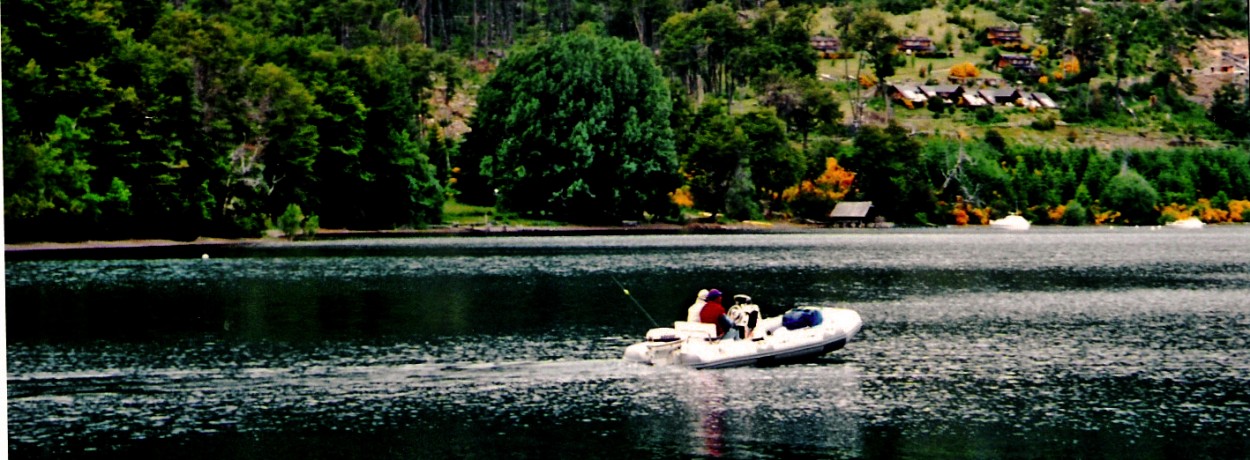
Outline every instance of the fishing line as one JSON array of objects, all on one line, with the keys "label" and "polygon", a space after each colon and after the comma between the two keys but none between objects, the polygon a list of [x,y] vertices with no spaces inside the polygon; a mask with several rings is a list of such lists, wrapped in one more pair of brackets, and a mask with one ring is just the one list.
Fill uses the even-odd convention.
[{"label": "fishing line", "polygon": [[631,294],[615,276],[611,276],[612,280],[617,284],[626,296],[630,298],[637,307],[652,323],[655,327],[659,327],[659,325],[645,309]]}]

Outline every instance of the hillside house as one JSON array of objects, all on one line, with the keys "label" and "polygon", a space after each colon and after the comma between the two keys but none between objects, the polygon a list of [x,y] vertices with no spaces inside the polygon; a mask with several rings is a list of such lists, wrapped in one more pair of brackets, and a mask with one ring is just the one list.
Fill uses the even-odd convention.
[{"label": "hillside house", "polygon": [[887,96],[903,105],[913,109],[923,107],[928,99],[918,87],[914,85],[894,84],[885,88]]},{"label": "hillside house", "polygon": [[987,27],[986,34],[987,38],[990,43],[995,46],[1005,46],[1009,47],[1022,45],[1023,41],[1021,32],[1018,28],[1004,26]]},{"label": "hillside house", "polygon": [[1009,88],[989,89],[982,89],[977,94],[991,105],[1014,105],[1023,98],[1020,91],[1014,88]]},{"label": "hillside house", "polygon": [[1034,62],[1032,57],[1028,55],[1018,54],[1002,54],[994,66],[1001,71],[1008,67],[1013,67],[1018,71],[1025,75],[1034,76],[1042,74],[1039,67]]},{"label": "hillside house", "polygon": [[811,47],[821,54],[822,57],[829,57],[841,51],[841,40],[835,37],[817,36],[812,36],[810,39],[810,43]]},{"label": "hillside house", "polygon": [[1032,100],[1036,103],[1038,108],[1047,109],[1058,109],[1059,107],[1057,103],[1047,94],[1039,92],[1034,92],[1029,95]]},{"label": "hillside house", "polygon": [[957,85],[937,85],[929,86],[919,86],[920,92],[925,96],[926,100],[933,97],[938,97],[948,104],[956,103],[964,92],[964,87]]},{"label": "hillside house", "polygon": [[1249,70],[1247,56],[1246,54],[1236,54],[1226,51],[1221,51],[1221,59],[1218,65],[1212,68],[1212,73],[1226,73],[1245,72]]},{"label": "hillside house", "polygon": [[918,54],[935,52],[936,48],[931,39],[923,36],[912,36],[901,38],[897,48],[901,52],[910,52]]},{"label": "hillside house", "polygon": [[956,102],[957,105],[963,107],[970,107],[974,108],[993,105],[992,101],[988,101],[981,95],[979,91],[964,91]]}]

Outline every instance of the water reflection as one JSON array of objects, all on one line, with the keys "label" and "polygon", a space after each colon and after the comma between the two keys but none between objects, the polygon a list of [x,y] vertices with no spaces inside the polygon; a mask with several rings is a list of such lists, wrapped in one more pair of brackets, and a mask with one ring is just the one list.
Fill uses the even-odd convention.
[{"label": "water reflection", "polygon": [[[1250,231],[1235,227],[1192,233],[1049,229],[1023,234],[941,231],[865,232],[795,235],[395,240],[224,249],[210,258],[109,258],[98,260],[10,260],[6,265],[10,451],[13,457],[70,457],[107,451],[118,456],[206,458],[331,456],[352,458],[435,457],[680,457],[782,458],[1009,457],[1023,451],[1038,457],[1163,457],[1174,455],[1246,458],[1250,425],[1250,348],[1244,331],[1250,330]],[[650,326],[612,281],[619,279],[658,321],[683,318],[691,293],[711,284],[751,294],[769,316],[799,304],[855,307],[866,323],[859,340],[814,365],[699,371],[624,364],[619,354]]]},{"label": "water reflection", "polygon": [[714,457],[722,457],[725,452],[724,425],[727,411],[724,392],[722,388],[724,384],[720,373],[712,372],[707,373],[693,372],[690,379],[690,388],[693,394],[689,400],[688,410],[696,414],[697,422],[694,427],[694,439],[703,440],[701,448],[695,451],[695,455],[704,455]]}]

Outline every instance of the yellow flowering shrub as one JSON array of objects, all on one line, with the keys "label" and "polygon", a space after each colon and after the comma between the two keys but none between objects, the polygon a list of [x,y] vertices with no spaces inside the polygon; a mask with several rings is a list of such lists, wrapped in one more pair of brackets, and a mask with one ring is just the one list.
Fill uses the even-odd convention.
[{"label": "yellow flowering shrub", "polygon": [[950,72],[951,76],[959,78],[974,78],[979,77],[980,72],[976,65],[971,62],[965,62],[963,63],[957,64],[951,68]]},{"label": "yellow flowering shrub", "polygon": [[1250,212],[1250,200],[1231,200],[1228,205],[1230,215],[1229,217],[1231,222],[1244,222],[1244,217],[1249,210]]},{"label": "yellow flowering shrub", "polygon": [[781,193],[781,199],[797,212],[811,216],[827,213],[837,202],[842,200],[850,191],[856,174],[840,166],[836,158],[828,157],[826,161],[826,170],[815,180],[804,180],[799,184],[786,189]]},{"label": "yellow flowering shrub", "polygon": [[694,203],[693,196],[688,186],[681,187],[673,192],[669,193],[670,201],[674,204],[681,208],[690,209],[694,207]]},{"label": "yellow flowering shrub", "polygon": [[864,88],[871,88],[877,84],[877,80],[876,77],[870,74],[862,74],[859,78],[859,84]]}]

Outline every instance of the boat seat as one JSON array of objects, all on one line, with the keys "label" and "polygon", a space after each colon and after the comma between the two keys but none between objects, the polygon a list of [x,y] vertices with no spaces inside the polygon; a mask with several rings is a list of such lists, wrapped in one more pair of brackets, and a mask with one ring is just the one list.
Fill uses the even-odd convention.
[{"label": "boat seat", "polygon": [[716,326],[713,324],[697,322],[678,321],[674,323],[674,327],[677,331],[686,333],[692,336],[712,337],[716,337]]}]

